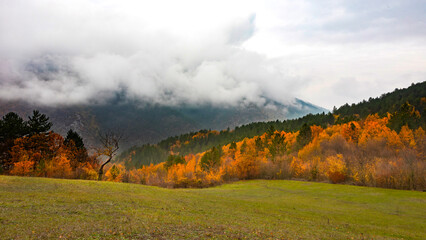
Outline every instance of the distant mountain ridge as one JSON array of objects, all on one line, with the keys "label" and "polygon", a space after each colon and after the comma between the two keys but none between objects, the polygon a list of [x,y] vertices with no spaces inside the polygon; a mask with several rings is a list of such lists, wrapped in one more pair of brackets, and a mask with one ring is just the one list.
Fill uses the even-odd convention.
[{"label": "distant mountain ridge", "polygon": [[0,115],[2,116],[11,111],[16,112],[24,118],[31,114],[32,110],[37,109],[48,116],[53,123],[53,130],[64,136],[70,128],[81,134],[89,146],[95,145],[97,132],[109,130],[122,133],[127,141],[123,143],[122,149],[135,145],[157,142],[168,137],[203,129],[209,129],[220,130],[234,127],[253,122],[279,120],[298,117],[311,113],[327,112],[328,110],[303,101],[299,99],[295,99],[294,103],[287,105],[272,101],[268,101],[264,106],[251,105],[242,107],[188,106],[179,107],[157,106],[142,103],[123,101],[112,101],[108,104],[98,105],[87,105],[58,107],[40,106],[20,101],[10,101],[0,100]]}]

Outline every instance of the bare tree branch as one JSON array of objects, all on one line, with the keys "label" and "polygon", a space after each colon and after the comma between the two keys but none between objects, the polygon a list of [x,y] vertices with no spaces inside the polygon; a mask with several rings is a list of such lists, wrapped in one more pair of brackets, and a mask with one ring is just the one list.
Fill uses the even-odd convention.
[{"label": "bare tree branch", "polygon": [[107,160],[102,164],[99,170],[98,180],[102,180],[103,174],[103,169],[106,164],[108,164],[117,153],[119,149],[119,144],[123,137],[122,136],[117,134],[110,131],[107,132],[99,134],[99,140],[102,146],[96,149],[96,153],[98,157],[102,156],[106,156]]}]

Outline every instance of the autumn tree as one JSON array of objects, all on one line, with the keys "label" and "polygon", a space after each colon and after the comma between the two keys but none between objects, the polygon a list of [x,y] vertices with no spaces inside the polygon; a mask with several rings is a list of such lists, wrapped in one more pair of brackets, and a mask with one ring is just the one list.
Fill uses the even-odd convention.
[{"label": "autumn tree", "polygon": [[101,165],[99,169],[98,176],[98,180],[102,180],[103,174],[103,170],[106,164],[108,164],[117,153],[119,149],[119,144],[122,139],[122,136],[111,132],[105,132],[107,133],[99,134],[99,140],[102,146],[96,149],[97,156],[103,156],[107,158],[107,160],[103,163]]},{"label": "autumn tree", "polygon": [[405,125],[404,127],[403,125],[400,131],[399,136],[401,141],[404,145],[405,147],[409,147],[414,148],[416,144],[415,141],[413,131]]},{"label": "autumn tree", "polygon": [[119,165],[114,164],[106,173],[105,176],[106,176],[108,181],[110,181],[119,182],[123,180],[123,174],[125,173],[125,169],[122,165],[118,164]]},{"label": "autumn tree", "polygon": [[343,155],[342,154],[338,154],[334,156],[327,157],[323,167],[322,166],[323,170],[329,179],[332,183],[339,183],[345,181],[346,177],[346,172],[347,170],[346,165],[343,159]]},{"label": "autumn tree", "polygon": [[51,161],[55,158],[58,157],[63,150],[63,138],[58,134],[51,132],[46,135],[44,134],[38,134],[30,136],[26,136],[18,138],[14,141],[14,145],[10,152],[11,157],[10,160],[16,168],[18,166],[22,167],[23,166],[16,163],[21,162],[26,161],[25,167],[31,165],[33,170],[36,171],[35,175],[44,176],[49,176],[48,172],[52,169],[54,165]]},{"label": "autumn tree", "polygon": [[50,129],[52,125],[47,116],[34,109],[32,117],[30,116],[28,121],[24,121],[17,113],[11,112],[5,115],[0,121],[0,171],[2,170],[9,171],[12,165],[10,161],[11,157],[10,152],[14,145],[14,141],[19,138],[29,135],[31,136],[36,135],[41,133],[46,134]]},{"label": "autumn tree", "polygon": [[342,136],[349,142],[359,143],[358,142],[360,128],[359,124],[356,122],[350,122],[350,123],[342,125],[341,132]]},{"label": "autumn tree", "polygon": [[241,153],[245,153],[248,149],[246,148],[248,148],[245,138],[242,142],[242,143],[239,149]]},{"label": "autumn tree", "polygon": [[260,172],[259,173],[260,161],[256,158],[258,157],[258,153],[255,148],[255,143],[254,139],[247,139],[249,140],[244,140],[240,147],[240,151],[237,151],[235,155],[235,162],[232,164],[235,166],[236,174],[239,179],[253,179],[258,177]]},{"label": "autumn tree", "polygon": [[34,163],[33,161],[29,161],[27,155],[23,155],[21,161],[17,162],[16,161],[13,165],[12,171],[11,169],[10,174],[15,175],[24,176],[28,176],[32,174],[34,170],[33,167],[34,167]]}]

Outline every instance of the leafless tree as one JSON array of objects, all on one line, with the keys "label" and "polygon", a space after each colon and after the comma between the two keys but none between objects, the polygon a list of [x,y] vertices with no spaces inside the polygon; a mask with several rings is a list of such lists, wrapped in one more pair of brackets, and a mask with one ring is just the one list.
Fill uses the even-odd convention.
[{"label": "leafless tree", "polygon": [[101,147],[95,149],[98,157],[103,156],[104,156],[108,159],[102,164],[101,165],[98,174],[98,180],[102,180],[103,174],[103,169],[105,165],[109,163],[112,159],[118,152],[119,148],[119,144],[123,137],[112,132],[107,132],[105,133],[99,134],[99,140],[101,144]]}]

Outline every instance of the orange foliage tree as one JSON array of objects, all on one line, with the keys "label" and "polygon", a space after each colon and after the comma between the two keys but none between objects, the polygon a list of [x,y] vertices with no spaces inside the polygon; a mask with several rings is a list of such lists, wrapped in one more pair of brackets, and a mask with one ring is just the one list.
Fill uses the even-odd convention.
[{"label": "orange foliage tree", "polygon": [[21,161],[15,162],[11,171],[10,174],[15,175],[24,176],[28,176],[32,174],[34,166],[34,162],[28,160],[28,156],[26,155],[22,155],[21,157]]}]

